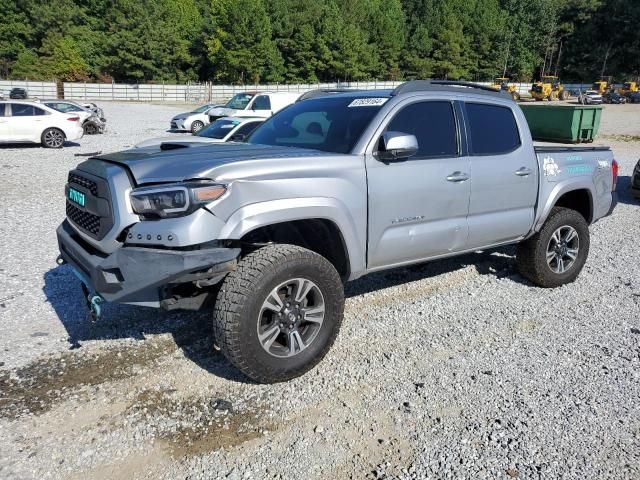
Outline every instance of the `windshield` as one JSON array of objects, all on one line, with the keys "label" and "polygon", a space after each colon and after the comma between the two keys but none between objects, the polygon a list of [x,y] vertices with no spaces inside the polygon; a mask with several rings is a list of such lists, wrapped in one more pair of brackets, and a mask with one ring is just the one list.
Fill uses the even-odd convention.
[{"label": "windshield", "polygon": [[206,104],[208,105],[203,105],[192,111],[192,113],[203,113],[209,110],[214,106],[212,105]]},{"label": "windshield", "polygon": [[236,126],[240,124],[240,121],[236,120],[219,119],[197,133],[194,135],[201,137],[216,139],[222,139],[226,137]]},{"label": "windshield", "polygon": [[279,112],[257,128],[248,140],[248,143],[313,149],[335,153],[349,153],[352,149],[364,130],[388,98],[356,98],[350,97],[325,97],[306,100],[292,105]]},{"label": "windshield", "polygon": [[241,93],[234,96],[225,104],[225,108],[233,109],[238,110],[244,110],[255,95],[248,93]]}]

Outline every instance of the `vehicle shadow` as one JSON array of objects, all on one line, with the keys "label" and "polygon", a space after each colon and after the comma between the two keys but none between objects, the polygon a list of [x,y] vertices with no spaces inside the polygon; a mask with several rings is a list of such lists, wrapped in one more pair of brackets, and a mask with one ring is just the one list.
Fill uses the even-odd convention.
[{"label": "vehicle shadow", "polygon": [[616,190],[618,194],[618,199],[619,203],[634,205],[640,205],[640,199],[637,199],[632,195],[630,187],[631,187],[631,176],[619,176]]},{"label": "vehicle shadow", "polygon": [[[170,334],[175,344],[189,360],[210,373],[235,382],[254,383],[236,370],[224,356],[213,347],[214,341],[211,311],[191,312],[182,311],[168,312],[158,309],[117,304],[103,304],[103,317],[94,323],[90,319],[79,281],[67,264],[50,269],[45,273],[43,292],[66,330],[70,349],[81,348],[84,341],[98,340],[132,339],[143,340],[149,335]],[[369,275],[348,284],[345,293],[348,298],[374,291],[437,276],[473,265],[480,274],[501,277],[511,276],[514,272],[513,246],[497,250],[468,254],[460,257],[422,264]],[[520,276],[513,276],[513,281],[526,282]]]},{"label": "vehicle shadow", "polygon": [[66,330],[70,349],[82,348],[82,342],[96,340],[134,339],[143,340],[149,335],[170,334],[177,347],[183,352],[186,357],[205,370],[220,377],[241,383],[254,383],[234,368],[221,353],[213,348],[214,341],[211,312],[186,312],[182,311],[168,312],[158,309],[118,304],[102,304],[103,317],[99,320],[92,323],[81,289],[80,283],[69,265],[63,265],[50,269],[44,276],[43,292]]}]

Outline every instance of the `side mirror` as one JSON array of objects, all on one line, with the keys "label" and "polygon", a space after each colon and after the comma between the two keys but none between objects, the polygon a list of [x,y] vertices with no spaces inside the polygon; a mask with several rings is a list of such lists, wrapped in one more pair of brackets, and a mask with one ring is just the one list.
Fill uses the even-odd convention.
[{"label": "side mirror", "polygon": [[399,132],[390,131],[383,134],[380,140],[379,151],[375,154],[380,161],[389,161],[387,162],[402,160],[406,159],[416,154],[418,150],[418,144],[416,136]]},{"label": "side mirror", "polygon": [[230,141],[235,142],[244,142],[247,136],[247,135],[240,133],[239,133],[231,136]]}]

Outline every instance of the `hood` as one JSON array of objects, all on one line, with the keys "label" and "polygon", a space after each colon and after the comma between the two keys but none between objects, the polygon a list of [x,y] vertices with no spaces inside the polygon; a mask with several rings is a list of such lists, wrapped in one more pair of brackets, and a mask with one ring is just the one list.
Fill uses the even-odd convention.
[{"label": "hood", "polygon": [[172,117],[172,120],[180,120],[185,119],[193,113],[190,112],[184,112],[186,113],[181,113]]},{"label": "hood", "polygon": [[154,146],[158,146],[163,143],[174,143],[178,144],[199,143],[216,143],[221,142],[224,140],[213,139],[205,137],[201,137],[193,135],[188,136],[183,137],[179,136],[159,137],[146,140],[135,145],[134,148],[144,148]]},{"label": "hood", "polygon": [[224,107],[217,107],[208,111],[208,115],[212,116],[219,117],[233,116],[238,110],[228,108]]},{"label": "hood", "polygon": [[[216,168],[231,163],[255,161],[271,159],[327,156],[332,154],[320,151],[297,148],[231,143],[210,144],[191,147],[187,146],[166,150],[160,150],[156,147],[138,148],[92,158],[126,166],[135,179],[137,184],[174,182],[200,178],[216,180]],[[180,145],[179,141],[173,143]]]}]

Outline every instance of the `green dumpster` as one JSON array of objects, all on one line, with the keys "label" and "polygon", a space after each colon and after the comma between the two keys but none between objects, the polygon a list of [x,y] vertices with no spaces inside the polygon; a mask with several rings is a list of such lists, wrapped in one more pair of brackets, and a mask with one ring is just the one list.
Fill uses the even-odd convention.
[{"label": "green dumpster", "polygon": [[602,113],[602,106],[558,105],[519,104],[526,118],[534,140],[543,141],[571,143],[592,142],[597,135]]}]

